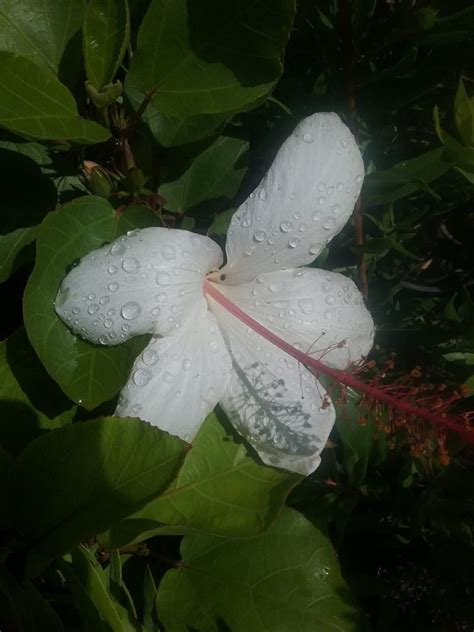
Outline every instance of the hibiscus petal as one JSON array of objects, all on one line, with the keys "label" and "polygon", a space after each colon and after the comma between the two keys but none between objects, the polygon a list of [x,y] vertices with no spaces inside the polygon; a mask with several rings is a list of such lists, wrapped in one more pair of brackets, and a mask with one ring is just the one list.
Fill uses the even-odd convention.
[{"label": "hibiscus petal", "polygon": [[162,228],[148,228],[134,231],[99,249],[88,254],[66,276],[59,291],[55,304],[56,312],[74,332],[92,342],[110,345],[118,344],[135,335],[150,332],[164,334],[181,327],[204,302],[202,287],[204,277],[206,273],[219,267],[222,263],[222,251],[211,239],[185,231]]},{"label": "hibiscus petal", "polygon": [[265,463],[302,474],[307,475],[316,469],[320,461],[320,453],[324,446],[335,420],[335,410],[323,387],[310,372],[293,359],[247,327],[223,308],[214,303],[213,309],[217,315],[219,324],[231,353],[233,366],[232,376],[220,402],[227,415],[239,433],[247,439]]},{"label": "hibiscus petal", "polygon": [[214,408],[220,399],[229,381],[231,372],[231,359],[214,316],[204,308],[198,316],[190,322],[178,333],[162,338],[155,337],[135,362],[128,382],[122,391],[116,413],[119,417],[136,416],[187,441],[191,441],[205,418]]},{"label": "hibiscus petal", "polygon": [[[218,290],[256,320],[289,343],[334,368],[343,369],[365,357],[373,346],[374,326],[372,318],[365,305],[361,294],[353,282],[343,275],[312,268],[300,268],[293,270],[279,271],[262,274],[251,282],[237,286],[217,285]],[[211,309],[215,312],[215,303],[211,302]]]},{"label": "hibiscus petal", "polygon": [[327,242],[339,232],[350,217],[361,188],[364,172],[364,165],[354,137],[336,114],[316,114],[303,120],[279,150],[271,168],[257,188],[233,216],[227,236],[227,266],[221,271],[227,275],[226,282],[233,285],[249,281],[255,277],[256,273],[285,268],[293,268],[311,263],[321,251]]}]

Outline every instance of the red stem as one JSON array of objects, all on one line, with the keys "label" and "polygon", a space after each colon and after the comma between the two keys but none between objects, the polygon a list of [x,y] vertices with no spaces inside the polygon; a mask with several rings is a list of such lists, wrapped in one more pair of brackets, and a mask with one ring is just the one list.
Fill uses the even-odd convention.
[{"label": "red stem", "polygon": [[350,373],[329,367],[310,355],[299,350],[269,330],[242,310],[220,292],[212,282],[205,280],[204,285],[204,292],[237,318],[274,345],[307,367],[311,368],[317,376],[321,374],[331,378],[337,382],[362,393],[372,400],[384,403],[395,410],[399,410],[410,416],[416,416],[434,425],[444,427],[463,435],[467,441],[474,443],[474,433],[466,428],[460,427],[460,423],[455,418],[434,413],[425,408],[416,406],[407,401],[396,397],[374,386],[365,383]]}]

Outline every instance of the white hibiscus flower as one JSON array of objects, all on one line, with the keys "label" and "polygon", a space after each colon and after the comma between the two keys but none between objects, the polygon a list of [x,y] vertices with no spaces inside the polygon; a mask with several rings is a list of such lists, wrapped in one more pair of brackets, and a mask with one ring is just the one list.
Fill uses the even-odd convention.
[{"label": "white hibiscus flower", "polygon": [[307,267],[349,219],[362,184],[364,169],[360,153],[351,133],[336,114],[314,114],[301,122],[279,150],[272,166],[255,191],[233,216],[227,236],[225,265],[220,247],[211,239],[182,230],[159,228],[139,229],[85,256],[63,281],[56,303],[56,311],[64,320],[74,313],[75,332],[95,344],[116,345],[138,334],[153,333],[152,341],[136,360],[129,379],[122,392],[116,412],[120,416],[136,416],[191,442],[205,417],[219,403],[239,433],[247,439],[265,463],[306,475],[315,470],[335,418],[335,410],[323,387],[307,369],[232,314],[214,297],[221,295],[289,344],[322,360],[328,366],[343,370],[368,354],[373,342],[373,322],[354,283],[340,274]]}]

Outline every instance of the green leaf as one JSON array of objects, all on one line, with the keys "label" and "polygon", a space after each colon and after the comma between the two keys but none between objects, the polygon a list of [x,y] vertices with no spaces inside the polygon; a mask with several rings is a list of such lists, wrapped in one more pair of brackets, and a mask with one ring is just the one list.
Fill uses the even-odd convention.
[{"label": "green leaf", "polygon": [[[60,416],[71,409],[71,403],[62,393],[56,384],[47,374],[34,352],[23,329],[20,329],[0,344],[0,409],[1,413],[0,434],[0,444],[14,455],[20,452],[28,442],[45,432],[60,425],[63,420]],[[75,409],[70,410],[72,417]]]},{"label": "green leaf", "polygon": [[33,61],[44,70],[50,70],[57,74],[60,66],[65,65],[70,73],[70,59],[67,54],[74,43],[73,39],[80,30],[86,6],[86,0],[22,0],[2,0],[0,8],[0,50],[14,52]]},{"label": "green leaf", "polygon": [[454,118],[457,130],[462,141],[466,146],[474,146],[474,103],[468,96],[466,92],[462,77],[459,82],[454,104]]},{"label": "green leaf", "polygon": [[443,354],[443,357],[449,362],[463,365],[467,365],[474,366],[474,353],[470,352],[453,352],[451,353]]},{"label": "green leaf", "polygon": [[227,232],[230,222],[237,208],[231,208],[226,210],[216,216],[209,227],[208,231],[208,235],[214,235],[225,236]]},{"label": "green leaf", "polygon": [[162,114],[152,103],[145,112],[144,121],[148,126],[153,137],[164,147],[172,147],[194,142],[213,135],[222,127],[229,118],[229,113],[219,114],[203,114],[192,116],[185,118],[178,118]]},{"label": "green leaf", "polygon": [[97,90],[112,82],[125,53],[130,37],[130,19],[127,0],[90,0],[87,10],[83,28],[83,47],[87,78]]},{"label": "green leaf", "polygon": [[155,225],[157,221],[154,215],[143,208],[129,209],[118,218],[111,204],[101,198],[87,196],[78,199],[58,211],[49,214],[41,226],[38,238],[36,264],[27,286],[24,297],[24,321],[30,340],[46,370],[72,400],[88,409],[92,409],[113,397],[125,383],[134,359],[144,345],[145,339],[140,337],[114,347],[96,346],[76,338],[54,312],[54,302],[60,285],[69,267],[75,260],[132,229]]},{"label": "green leaf", "polygon": [[452,163],[446,158],[444,148],[437,148],[414,158],[397,164],[385,171],[377,171],[368,175],[365,180],[364,187],[364,202],[367,207],[389,203],[411,195],[420,190],[424,190],[426,184],[431,182],[442,176],[452,167]]},{"label": "green leaf", "polygon": [[161,186],[159,192],[166,201],[165,208],[178,213],[184,213],[194,210],[198,210],[205,202],[205,208],[209,211],[214,207],[226,207],[237,192],[247,168],[246,164],[245,155],[248,150],[248,143],[239,139],[227,137],[220,137],[209,147],[196,158],[186,172],[175,181],[166,183]]},{"label": "green leaf", "polygon": [[50,71],[44,70],[28,59],[0,50],[0,82],[2,89],[0,96],[0,125],[18,134],[43,140],[70,140],[86,144],[103,142],[110,137],[110,132],[100,125],[80,117],[73,96],[65,86],[58,81]]},{"label": "green leaf", "polygon": [[[79,595],[76,586],[76,594],[79,598],[79,603],[83,603],[85,597],[90,601],[89,608],[93,607],[99,617],[106,625],[107,632],[139,632],[144,629],[135,618],[127,612],[127,610],[116,601],[108,589],[107,573],[102,568],[93,554],[85,546],[81,546],[72,552],[72,565],[76,578],[86,595]],[[88,620],[92,623],[90,615]]]},{"label": "green leaf", "polygon": [[[189,530],[238,537],[252,535],[264,531],[280,511],[288,494],[302,478],[297,475],[259,465],[248,453],[244,445],[236,443],[219,422],[215,414],[210,414],[196,437],[177,478],[162,496],[152,501],[140,511],[128,518],[110,532],[111,545],[115,547],[137,538],[142,540],[149,535],[145,531],[185,532]],[[174,528],[159,530],[163,524]]]},{"label": "green leaf", "polygon": [[305,518],[294,510],[286,509],[265,533],[255,538],[234,540],[198,535],[185,535],[181,547],[182,560],[178,568],[167,572],[159,586],[157,601],[157,613],[167,632],[217,632],[224,629],[235,632],[290,631],[308,632],[334,630],[345,632],[360,630],[360,618],[340,573],[336,557],[328,539]]},{"label": "green leaf", "polygon": [[153,0],[140,28],[137,50],[133,58],[127,78],[126,91],[138,90],[143,95],[155,89],[154,103],[162,113],[179,118],[205,113],[210,114],[239,111],[257,105],[266,98],[282,72],[281,56],[288,39],[295,12],[295,0],[276,0],[270,5],[252,0],[234,0],[224,3],[213,0],[190,2],[186,0]]},{"label": "green leaf", "polygon": [[14,508],[17,528],[27,537],[34,541],[35,551],[53,557],[68,551],[75,545],[135,511],[162,492],[170,483],[181,464],[186,450],[184,443],[146,423],[135,419],[104,418],[99,420],[77,423],[50,432],[31,442],[17,460],[13,473],[13,498],[23,498]]}]

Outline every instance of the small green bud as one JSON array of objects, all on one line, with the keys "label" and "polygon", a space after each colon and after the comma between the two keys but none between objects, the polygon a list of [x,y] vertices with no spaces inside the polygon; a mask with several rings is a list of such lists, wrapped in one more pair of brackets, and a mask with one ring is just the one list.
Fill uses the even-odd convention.
[{"label": "small green bud", "polygon": [[96,107],[100,110],[104,109],[116,101],[118,97],[122,94],[123,87],[120,81],[117,80],[115,83],[105,85],[98,91],[89,81],[85,81],[85,89],[88,95]]},{"label": "small green bud", "polygon": [[142,171],[137,167],[133,167],[127,172],[126,183],[126,189],[130,194],[134,194],[139,193],[143,189],[145,182],[145,178]]},{"label": "small green bud", "polygon": [[100,197],[107,199],[109,198],[112,192],[112,185],[108,177],[104,171],[99,167],[94,167],[91,171],[89,175],[86,175],[89,185],[91,192]]},{"label": "small green bud", "polygon": [[435,24],[436,18],[436,12],[431,8],[422,8],[416,12],[416,22],[418,27],[422,30],[428,30],[432,29]]}]

